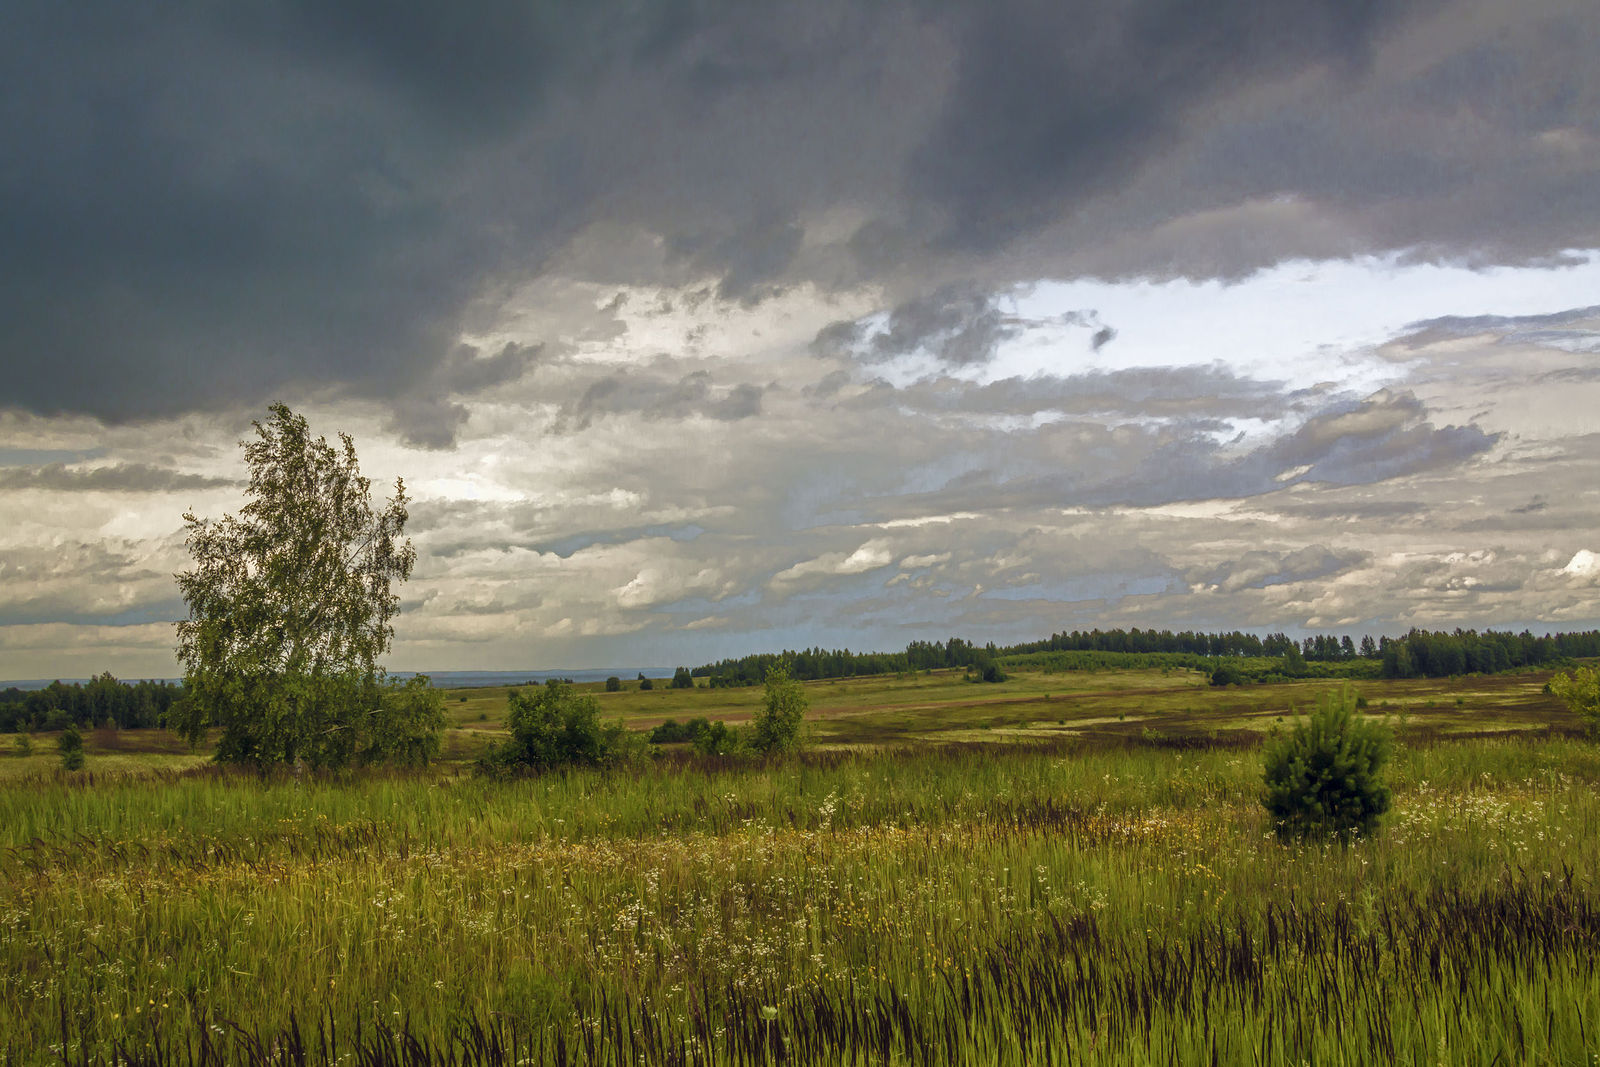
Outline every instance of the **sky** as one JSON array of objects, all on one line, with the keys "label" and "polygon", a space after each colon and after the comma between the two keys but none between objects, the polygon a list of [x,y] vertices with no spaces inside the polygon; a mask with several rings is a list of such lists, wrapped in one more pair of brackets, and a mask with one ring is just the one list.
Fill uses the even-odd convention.
[{"label": "sky", "polygon": [[0,24],[0,678],[173,676],[186,510],[216,518],[245,504],[242,442],[275,401],[306,415],[317,434],[348,432],[377,488],[404,477],[416,553],[387,663],[400,671],[670,665],[796,646],[888,649],[953,635],[1001,644],[1094,627],[1398,634],[1411,627],[1600,627],[1600,11],[1591,0],[1095,0],[485,3],[259,0],[141,5],[14,0]]}]

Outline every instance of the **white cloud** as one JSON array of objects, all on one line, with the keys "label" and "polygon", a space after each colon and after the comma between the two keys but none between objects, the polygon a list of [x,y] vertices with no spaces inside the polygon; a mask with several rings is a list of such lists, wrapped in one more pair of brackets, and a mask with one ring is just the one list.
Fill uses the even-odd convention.
[{"label": "white cloud", "polygon": [[1566,566],[1561,569],[1561,573],[1581,577],[1591,577],[1600,576],[1600,555],[1588,549],[1580,549],[1572,557]]}]

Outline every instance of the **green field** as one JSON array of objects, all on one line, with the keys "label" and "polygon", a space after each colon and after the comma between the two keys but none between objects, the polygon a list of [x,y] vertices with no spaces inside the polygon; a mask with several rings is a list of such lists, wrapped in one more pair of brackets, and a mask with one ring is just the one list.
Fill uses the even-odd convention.
[{"label": "green field", "polygon": [[[1260,734],[1329,683],[1213,689],[1194,671],[1023,674],[998,685],[968,683],[955,673],[809,683],[811,747],[805,756],[773,764],[672,752],[629,768],[496,782],[474,776],[467,761],[501,732],[506,690],[450,692],[447,761],[425,772],[260,777],[221,770],[159,731],[90,734],[87,772],[61,774],[43,734],[25,758],[0,737],[0,1054],[17,1063],[126,1061],[734,1063],[1588,1063],[1600,1050],[1599,752],[1562,705],[1541,693],[1546,674],[1360,684],[1368,713],[1386,714],[1400,737],[1390,775],[1396,801],[1380,835],[1350,847],[1280,845],[1260,806]],[[604,712],[642,730],[669,717],[748,718],[761,690],[631,690],[598,696]]]}]

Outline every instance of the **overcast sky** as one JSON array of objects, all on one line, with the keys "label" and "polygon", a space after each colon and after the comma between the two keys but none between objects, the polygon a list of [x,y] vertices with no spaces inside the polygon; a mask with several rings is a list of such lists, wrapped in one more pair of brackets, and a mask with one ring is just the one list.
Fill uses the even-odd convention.
[{"label": "overcast sky", "polygon": [[149,5],[13,0],[0,13],[0,678],[172,675],[185,509],[217,517],[243,504],[241,441],[274,400],[306,413],[317,433],[350,432],[374,481],[407,480],[417,557],[388,664],[397,670],[669,665],[796,645],[887,649],[952,635],[1004,643],[1095,625],[1395,635],[1414,625],[1568,629],[1600,626],[1600,17],[1593,0],[1235,0],[477,3],[295,0]]}]

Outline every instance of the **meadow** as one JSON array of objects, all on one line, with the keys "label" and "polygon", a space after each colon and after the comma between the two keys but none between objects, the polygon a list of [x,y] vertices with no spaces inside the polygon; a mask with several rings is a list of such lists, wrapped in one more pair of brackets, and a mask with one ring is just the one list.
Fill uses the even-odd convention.
[{"label": "meadow", "polygon": [[[9,1062],[714,1063],[1587,1063],[1600,1049],[1599,751],[1534,674],[1360,683],[1368,714],[1386,715],[1399,737],[1389,775],[1395,803],[1379,835],[1351,846],[1280,844],[1260,807],[1260,736],[1327,688],[1327,682],[1214,689],[1195,671],[1021,672],[994,686],[943,673],[809,683],[811,745],[804,756],[770,764],[670,751],[630,768],[497,781],[473,775],[468,761],[502,730],[505,690],[451,693],[447,761],[424,772],[259,776],[222,769],[154,730],[89,735],[87,772],[57,772],[48,738],[0,759],[0,1049]],[[759,689],[634,690],[596,694],[605,712],[642,731],[670,717],[748,718]]]}]

